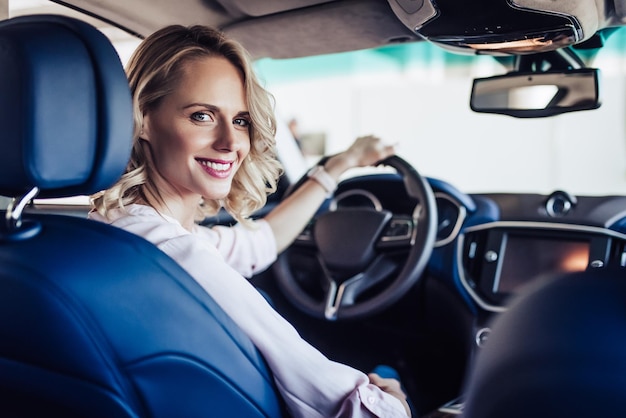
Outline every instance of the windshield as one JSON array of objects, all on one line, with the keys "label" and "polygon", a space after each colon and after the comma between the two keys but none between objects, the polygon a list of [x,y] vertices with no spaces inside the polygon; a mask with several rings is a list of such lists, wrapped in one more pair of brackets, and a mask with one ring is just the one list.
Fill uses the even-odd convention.
[{"label": "windshield", "polygon": [[508,69],[492,57],[453,54],[426,42],[388,47],[383,49],[286,60],[258,60],[257,71],[275,97],[279,114],[285,120],[296,120],[304,150],[313,161],[319,152],[332,153],[346,148],[356,136],[372,133],[398,144],[398,154],[414,165],[422,175],[442,179],[467,192],[519,192],[548,193],[556,189],[582,195],[624,194],[626,190],[626,136],[624,118],[626,103],[626,29],[621,29],[611,35],[603,48],[586,65],[601,69],[601,107],[597,110],[571,113],[543,119],[518,119],[507,116],[479,114],[470,111],[469,98],[473,78],[504,74]]}]

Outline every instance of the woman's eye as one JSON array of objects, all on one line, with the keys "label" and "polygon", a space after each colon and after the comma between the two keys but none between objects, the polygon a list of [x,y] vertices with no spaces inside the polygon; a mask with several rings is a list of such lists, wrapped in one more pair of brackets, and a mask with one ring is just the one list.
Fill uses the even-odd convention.
[{"label": "woman's eye", "polygon": [[250,122],[248,119],[242,118],[238,118],[233,120],[233,124],[237,125],[241,127],[248,127],[250,126]]},{"label": "woman's eye", "polygon": [[203,112],[196,112],[191,115],[191,119],[195,121],[202,122],[207,122],[212,120],[210,114]]}]

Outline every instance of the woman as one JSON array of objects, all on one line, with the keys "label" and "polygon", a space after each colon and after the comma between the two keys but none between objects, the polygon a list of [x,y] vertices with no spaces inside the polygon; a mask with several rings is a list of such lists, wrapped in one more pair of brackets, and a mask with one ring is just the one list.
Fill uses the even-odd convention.
[{"label": "woman", "polygon": [[[235,321],[250,338],[267,360],[279,389],[291,414],[303,417],[376,416],[406,416],[410,411],[398,381],[373,374],[368,376],[347,366],[329,360],[302,339],[293,327],[276,312],[243,276],[250,276],[271,264],[278,253],[290,244],[336,185],[337,178],[349,167],[370,165],[392,154],[394,149],[374,137],[360,137],[349,149],[329,159],[323,168],[312,172],[308,181],[262,220],[252,222],[250,215],[265,204],[267,194],[275,191],[281,169],[275,155],[275,122],[270,95],[258,84],[245,49],[219,32],[203,26],[169,26],[146,38],[130,60],[127,70],[134,103],[135,132],[131,159],[124,175],[113,187],[92,197],[93,208],[90,217],[125,229],[148,239],[182,265]],[[238,220],[238,226],[207,228],[197,225],[196,220],[215,213],[223,207]]]}]

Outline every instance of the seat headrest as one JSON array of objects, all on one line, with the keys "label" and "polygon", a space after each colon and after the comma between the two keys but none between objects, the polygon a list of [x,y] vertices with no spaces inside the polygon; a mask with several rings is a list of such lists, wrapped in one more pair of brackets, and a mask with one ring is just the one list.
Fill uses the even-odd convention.
[{"label": "seat headrest", "polygon": [[490,418],[503,417],[512,418],[548,416],[575,417],[626,417],[626,272],[622,269],[604,269],[573,273],[542,281],[512,303],[509,309],[494,321],[491,334],[485,345],[478,354],[466,387],[466,401],[463,418]]},{"label": "seat headrest", "polygon": [[128,82],[118,55],[108,39],[95,27],[76,19],[58,15],[32,15],[13,18],[0,23],[0,149],[0,196],[19,196],[35,187],[40,189],[39,197],[61,197],[93,193],[112,185],[123,172],[130,155],[133,125],[131,100]]}]

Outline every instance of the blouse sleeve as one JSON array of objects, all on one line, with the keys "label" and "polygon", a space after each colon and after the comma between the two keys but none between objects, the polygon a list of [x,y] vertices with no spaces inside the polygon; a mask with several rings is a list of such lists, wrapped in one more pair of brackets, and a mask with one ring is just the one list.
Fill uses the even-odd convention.
[{"label": "blouse sleeve", "polygon": [[210,228],[198,226],[196,233],[208,239],[211,244],[215,246],[228,265],[245,277],[251,277],[255,274],[264,270],[276,260],[277,254],[275,237],[268,223],[263,220],[258,220],[254,222],[257,228],[251,229],[239,224],[232,227],[222,226],[215,226]]},{"label": "blouse sleeve", "polygon": [[294,327],[275,311],[249,282],[229,266],[197,236],[190,234],[162,242],[159,247],[182,265],[249,337],[265,358],[272,371],[278,389],[294,417],[324,418],[365,417],[407,417],[401,401],[369,383],[368,377],[363,373],[346,365],[332,361],[300,337]]}]

